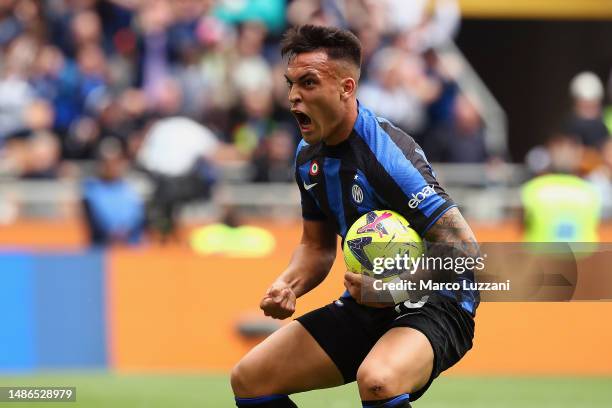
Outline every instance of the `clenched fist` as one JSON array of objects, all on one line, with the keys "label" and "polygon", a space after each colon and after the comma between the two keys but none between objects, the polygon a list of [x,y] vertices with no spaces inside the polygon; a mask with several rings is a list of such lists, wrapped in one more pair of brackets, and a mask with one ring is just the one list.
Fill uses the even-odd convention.
[{"label": "clenched fist", "polygon": [[296,296],[292,289],[285,282],[276,282],[267,290],[265,295],[261,301],[260,306],[266,316],[270,316],[276,319],[284,319],[290,317],[295,312]]}]

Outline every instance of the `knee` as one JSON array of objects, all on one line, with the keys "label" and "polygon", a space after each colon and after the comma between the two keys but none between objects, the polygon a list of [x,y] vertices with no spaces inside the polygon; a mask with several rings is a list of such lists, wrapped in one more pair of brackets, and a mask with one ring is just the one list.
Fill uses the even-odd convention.
[{"label": "knee", "polygon": [[235,396],[242,397],[249,397],[249,385],[252,381],[249,381],[248,366],[241,361],[233,367],[230,377],[231,386]]},{"label": "knee", "polygon": [[232,369],[230,377],[231,386],[235,396],[239,397],[250,398],[258,397],[268,395],[274,393],[269,382],[265,381],[266,376],[262,372],[263,370],[256,364],[247,359],[243,359],[236,365]]},{"label": "knee", "polygon": [[403,392],[398,389],[394,374],[388,368],[382,367],[373,367],[359,367],[356,378],[360,394],[363,400],[376,400],[394,397]]}]

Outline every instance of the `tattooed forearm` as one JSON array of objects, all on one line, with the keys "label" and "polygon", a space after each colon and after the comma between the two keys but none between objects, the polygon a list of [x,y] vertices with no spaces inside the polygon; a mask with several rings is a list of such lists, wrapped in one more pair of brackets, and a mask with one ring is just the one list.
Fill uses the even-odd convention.
[{"label": "tattooed forearm", "polygon": [[440,256],[455,256],[474,257],[478,256],[479,251],[477,242],[473,232],[457,208],[451,208],[433,225],[425,235],[425,239],[428,243],[429,255]]},{"label": "tattooed forearm", "polygon": [[[471,229],[457,208],[452,208],[440,217],[423,237],[426,245],[425,256],[417,259],[414,268],[404,269],[399,275],[400,279],[411,284],[410,288],[405,294],[378,290],[365,291],[368,301],[378,303],[393,303],[398,304],[406,300],[413,302],[426,302],[432,293],[438,290],[421,285],[421,283],[433,282],[437,284],[448,283],[455,283],[459,276],[469,279],[474,263],[466,262],[468,258],[475,258],[479,257],[478,245]],[[455,269],[454,265],[459,265],[461,270]],[[457,294],[455,298],[460,299],[461,294]],[[370,285],[365,285],[367,289]]]}]

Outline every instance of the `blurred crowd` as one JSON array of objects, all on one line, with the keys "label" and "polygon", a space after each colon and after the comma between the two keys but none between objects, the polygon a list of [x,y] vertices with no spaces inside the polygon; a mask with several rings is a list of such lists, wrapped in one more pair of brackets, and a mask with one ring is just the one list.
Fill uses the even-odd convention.
[{"label": "blurred crowd", "polygon": [[[290,163],[299,134],[287,107],[286,89],[282,74],[284,67],[277,50],[281,34],[286,25],[308,23],[330,24],[353,29],[363,41],[365,61],[359,98],[421,141],[429,141],[433,161],[484,161],[486,157],[479,114],[469,99],[460,96],[451,75],[442,69],[432,48],[452,37],[459,27],[460,15],[456,0],[375,1],[277,0],[239,2],[207,0],[1,0],[0,5],[0,135],[1,173],[30,178],[70,176],[75,170],[70,160],[96,159],[100,144],[106,139],[116,139],[131,163],[145,167],[152,164],[140,155],[156,122],[171,117],[189,118],[214,135],[217,143],[206,152],[211,161],[240,160],[253,164],[253,181],[285,181],[291,179]],[[457,133],[466,136],[463,149],[444,148]],[[183,143],[181,132],[184,121],[167,127],[174,135],[176,144]]]},{"label": "blurred crowd", "polygon": [[[410,134],[422,145],[431,162],[482,163],[492,159],[486,147],[486,130],[475,98],[460,91],[452,64],[444,63],[434,49],[457,34],[461,18],[457,0],[253,0],[0,0],[0,176],[28,178],[80,177],[78,160],[95,160],[99,168],[95,177],[83,181],[84,201],[93,236],[101,242],[138,239],[131,229],[153,222],[160,231],[172,231],[177,206],[192,199],[208,198],[218,177],[218,164],[225,162],[249,163],[251,182],[292,181],[292,159],[300,135],[288,108],[287,93],[278,46],[286,26],[307,23],[348,27],[360,37],[363,47],[363,68],[358,98]],[[571,87],[577,104],[562,134],[599,152],[605,152],[609,133],[603,126],[603,91],[593,90],[592,76]],[[148,206],[137,201],[123,178],[128,167],[144,172],[154,182],[155,190]],[[556,159],[547,145],[529,153],[537,174]],[[96,224],[123,211],[128,220],[116,231],[101,235]],[[598,168],[612,160],[600,159]]]},{"label": "blurred crowd", "polygon": [[571,100],[571,109],[553,134],[549,136],[544,144],[533,147],[527,154],[525,162],[532,176],[547,174],[559,174],[572,175],[587,180],[597,192],[603,205],[603,215],[607,218],[612,217],[612,105],[605,105],[606,95],[612,102],[612,75],[609,80],[607,93],[603,82],[595,73],[586,71],[577,74],[569,83],[568,90]]},{"label": "blurred crowd", "polygon": [[[443,69],[432,48],[450,39],[458,29],[460,15],[457,0],[411,1],[252,0],[241,2],[214,0],[0,0],[0,175],[27,178],[80,177],[78,160],[95,160],[99,167],[95,178],[83,182],[85,209],[93,225],[131,206],[119,204],[119,196],[135,205],[123,178],[128,167],[142,171],[154,182],[155,190],[145,216],[163,231],[172,231],[177,206],[190,200],[209,197],[221,162],[249,163],[251,182],[291,181],[294,150],[300,136],[289,110],[278,43],[286,26],[307,23],[334,25],[352,29],[363,41],[364,66],[359,98],[424,143],[434,161],[486,161],[482,123],[474,105],[460,94],[451,74]],[[123,230],[110,234],[123,241],[131,234]],[[448,149],[455,138],[462,141],[462,149]]]}]

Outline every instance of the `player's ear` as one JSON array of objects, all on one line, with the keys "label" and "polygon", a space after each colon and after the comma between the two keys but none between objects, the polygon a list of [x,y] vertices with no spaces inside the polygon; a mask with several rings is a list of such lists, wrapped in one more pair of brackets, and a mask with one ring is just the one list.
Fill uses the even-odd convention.
[{"label": "player's ear", "polygon": [[342,87],[341,98],[344,99],[348,99],[354,95],[356,91],[357,84],[354,78],[349,77],[342,79]]}]

